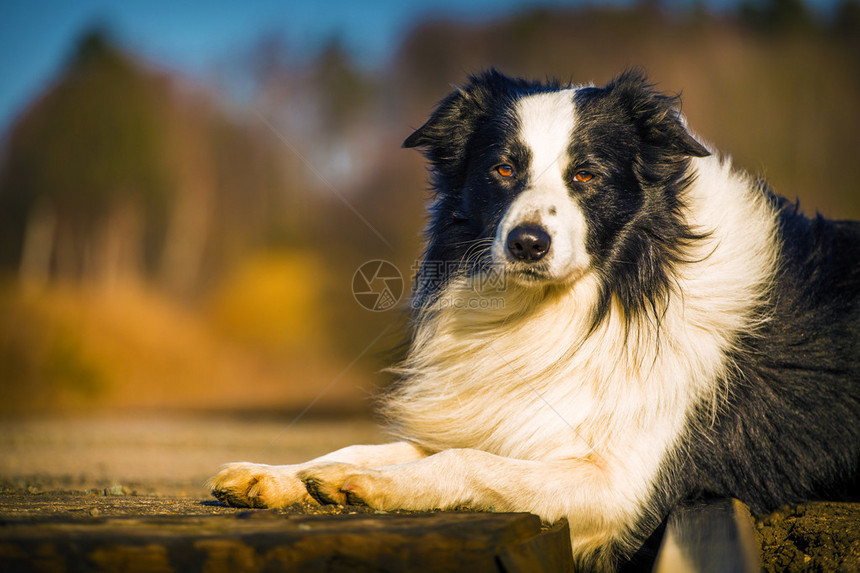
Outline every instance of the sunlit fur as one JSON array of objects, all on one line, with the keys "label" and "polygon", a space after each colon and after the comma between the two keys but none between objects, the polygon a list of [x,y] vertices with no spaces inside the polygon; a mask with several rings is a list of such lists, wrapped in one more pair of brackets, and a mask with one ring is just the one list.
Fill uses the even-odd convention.
[{"label": "sunlit fur", "polygon": [[[394,434],[431,452],[473,449],[511,459],[537,462],[531,470],[518,464],[494,466],[494,476],[476,462],[472,482],[495,492],[509,479],[517,493],[503,504],[507,509],[533,512],[548,520],[569,517],[574,554],[581,564],[610,569],[618,556],[630,556],[673,504],[690,495],[712,494],[741,496],[756,512],[821,491],[820,476],[828,472],[850,480],[857,458],[856,432],[841,438],[847,449],[825,462],[840,446],[810,463],[825,463],[829,470],[785,476],[781,494],[738,484],[753,479],[733,471],[778,475],[798,453],[787,446],[778,461],[752,453],[747,461],[736,461],[756,445],[753,437],[736,441],[711,431],[722,421],[771,414],[775,422],[758,435],[766,452],[781,423],[799,425],[781,405],[754,413],[754,399],[737,405],[738,389],[751,385],[764,401],[783,375],[786,401],[791,399],[790,370],[759,379],[759,364],[784,362],[793,349],[780,349],[760,362],[763,343],[787,326],[785,320],[772,321],[780,300],[792,300],[783,242],[810,239],[784,235],[786,222],[798,216],[760,183],[732,167],[731,162],[692,139],[673,99],[655,92],[638,73],[624,75],[605,89],[525,83],[490,72],[442,102],[433,118],[406,142],[423,148],[432,166],[437,197],[431,211],[426,259],[457,257],[450,238],[469,236],[484,247],[466,253],[480,263],[462,266],[437,288],[417,280],[413,343],[406,360],[396,369],[402,380],[382,404]],[[520,223],[539,224],[553,238],[550,253],[523,276],[524,263],[506,255],[505,236]],[[527,178],[514,192],[508,180],[494,190],[473,173],[502,158],[519,154],[529,156]],[[860,362],[848,351],[834,357],[845,381],[830,398],[845,401],[848,418],[857,421]],[[851,298],[844,321],[853,347],[857,347],[857,272],[852,270],[841,290]],[[593,169],[597,183],[589,207],[587,190],[570,181],[568,169]],[[472,495],[460,500],[475,505],[499,504],[497,496]],[[804,385],[831,366],[811,360]],[[477,298],[505,301],[500,305],[463,304]],[[726,479],[705,479],[735,464]],[[708,457],[727,461],[710,466],[697,460]],[[502,285],[492,278],[501,272],[509,279]],[[595,227],[618,227],[600,235]],[[808,442],[827,439],[822,431]],[[480,221],[469,230],[467,219]],[[629,199],[640,190],[643,200]],[[459,148],[470,137],[471,147]]]},{"label": "sunlit fur", "polygon": [[[661,511],[647,506],[658,469],[668,449],[673,448],[692,405],[704,400],[716,411],[726,390],[720,383],[732,365],[725,357],[742,333],[754,330],[765,319],[760,309],[776,268],[775,209],[746,179],[715,157],[694,160],[695,183],[688,189],[685,216],[694,227],[711,231],[706,239],[688,248],[689,261],[672,270],[674,280],[667,304],[651,315],[639,317],[629,331],[622,309],[617,308],[592,332],[592,312],[599,300],[598,277],[590,272],[571,285],[530,287],[512,283],[504,289],[480,291],[481,275],[456,277],[419,316],[412,349],[399,371],[405,380],[385,403],[384,411],[398,436],[433,451],[455,448],[473,448],[516,459],[566,462],[555,472],[538,471],[509,509],[533,512],[548,520],[569,517],[574,548],[579,556],[618,544],[625,553],[642,540],[628,536],[645,513]],[[460,308],[455,299],[504,296],[505,306],[494,310]]]},{"label": "sunlit fur", "polygon": [[[860,462],[860,224],[808,218],[691,135],[673,97],[658,93],[639,72],[625,73],[604,88],[524,81],[489,71],[449,95],[404,145],[421,148],[430,162],[433,190],[425,255],[413,289],[411,346],[404,361],[393,369],[400,380],[381,399],[380,410],[397,442],[376,446],[353,446],[297,466],[228,465],[209,482],[215,495],[233,506],[276,507],[299,501],[366,504],[381,509],[471,508],[535,513],[547,521],[568,518],[575,561],[587,569],[610,570],[637,550],[677,503],[708,496],[736,496],[758,514],[811,497],[852,493]],[[511,230],[523,225],[539,228],[550,241],[541,258],[525,259],[507,245]]]}]

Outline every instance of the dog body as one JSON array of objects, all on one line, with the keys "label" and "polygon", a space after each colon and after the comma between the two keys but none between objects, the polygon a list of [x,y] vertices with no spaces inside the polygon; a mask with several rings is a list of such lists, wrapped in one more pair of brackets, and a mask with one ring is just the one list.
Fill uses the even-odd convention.
[{"label": "dog body", "polygon": [[361,502],[383,509],[475,508],[533,512],[548,521],[568,517],[575,559],[585,565],[606,570],[634,552],[678,501],[702,495],[734,496],[758,513],[815,496],[839,494],[857,482],[860,445],[860,224],[809,219],[690,136],[674,99],[655,92],[637,72],[624,74],[604,88],[564,86],[512,79],[491,70],[443,100],[428,122],[407,139],[404,146],[422,148],[431,164],[434,190],[426,253],[413,293],[413,329],[409,354],[398,368],[399,382],[384,398],[380,408],[400,442],[379,446],[353,446],[299,466],[232,464],[211,480],[215,495],[233,505],[278,506],[300,501]]}]

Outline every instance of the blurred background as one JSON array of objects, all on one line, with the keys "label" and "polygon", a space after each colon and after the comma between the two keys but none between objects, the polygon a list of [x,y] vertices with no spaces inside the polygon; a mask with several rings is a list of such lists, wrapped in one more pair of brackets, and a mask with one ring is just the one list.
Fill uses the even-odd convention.
[{"label": "blurred background", "polygon": [[352,296],[353,274],[363,262],[374,259],[393,261],[408,282],[419,254],[427,188],[422,158],[399,145],[448,91],[471,73],[493,66],[509,74],[603,84],[625,68],[642,65],[662,90],[683,94],[684,112],[701,137],[732,154],[739,165],[767,177],[780,194],[799,199],[806,213],[860,219],[860,3],[856,0],[732,0],[612,2],[553,2],[504,0],[345,2],[88,2],[4,2],[0,8],[0,415],[7,421],[24,415],[144,411],[270,411],[292,419],[304,412],[367,413],[374,389],[387,380],[379,372],[402,335],[402,313],[366,311]]}]

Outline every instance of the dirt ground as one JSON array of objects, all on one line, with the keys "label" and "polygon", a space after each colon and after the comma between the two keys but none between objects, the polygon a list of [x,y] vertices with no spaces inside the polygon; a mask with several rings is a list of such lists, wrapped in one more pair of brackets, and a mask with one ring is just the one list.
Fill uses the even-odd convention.
[{"label": "dirt ground", "polygon": [[843,503],[813,502],[794,507],[785,507],[756,522],[756,530],[762,549],[763,570],[770,572],[860,572],[860,503]]},{"label": "dirt ground", "polygon": [[[47,520],[86,520],[95,517],[196,516],[234,514],[239,510],[229,508],[211,498],[203,484],[222,464],[233,461],[251,461],[263,463],[296,463],[353,443],[380,443],[384,437],[369,418],[354,416],[346,419],[311,417],[294,422],[294,416],[178,415],[140,415],[0,420],[0,522],[29,522]],[[780,510],[756,522],[756,530],[762,549],[762,562],[764,571],[860,571],[860,504],[818,503]],[[295,506],[286,513],[358,513],[372,511],[365,508],[339,507],[318,508]]]}]

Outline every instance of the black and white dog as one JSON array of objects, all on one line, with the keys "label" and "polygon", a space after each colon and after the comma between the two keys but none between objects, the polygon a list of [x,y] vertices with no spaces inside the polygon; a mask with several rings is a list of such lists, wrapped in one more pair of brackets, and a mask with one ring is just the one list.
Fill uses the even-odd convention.
[{"label": "black and white dog", "polygon": [[353,446],[297,466],[229,465],[210,481],[215,496],[235,506],[274,507],[300,501],[361,502],[377,508],[431,509],[461,506],[533,513],[548,521],[569,518],[574,555],[580,564],[606,570],[633,552],[678,501],[701,496],[734,496],[758,513],[811,497],[839,495],[855,487],[860,459],[860,224],[808,218],[689,134],[674,98],[656,92],[639,72],[626,72],[604,88],[519,81],[490,70],[448,96],[404,145],[423,149],[431,165],[434,191],[425,258],[414,289],[413,333],[397,386],[383,399],[382,410],[399,442],[375,446]]}]

